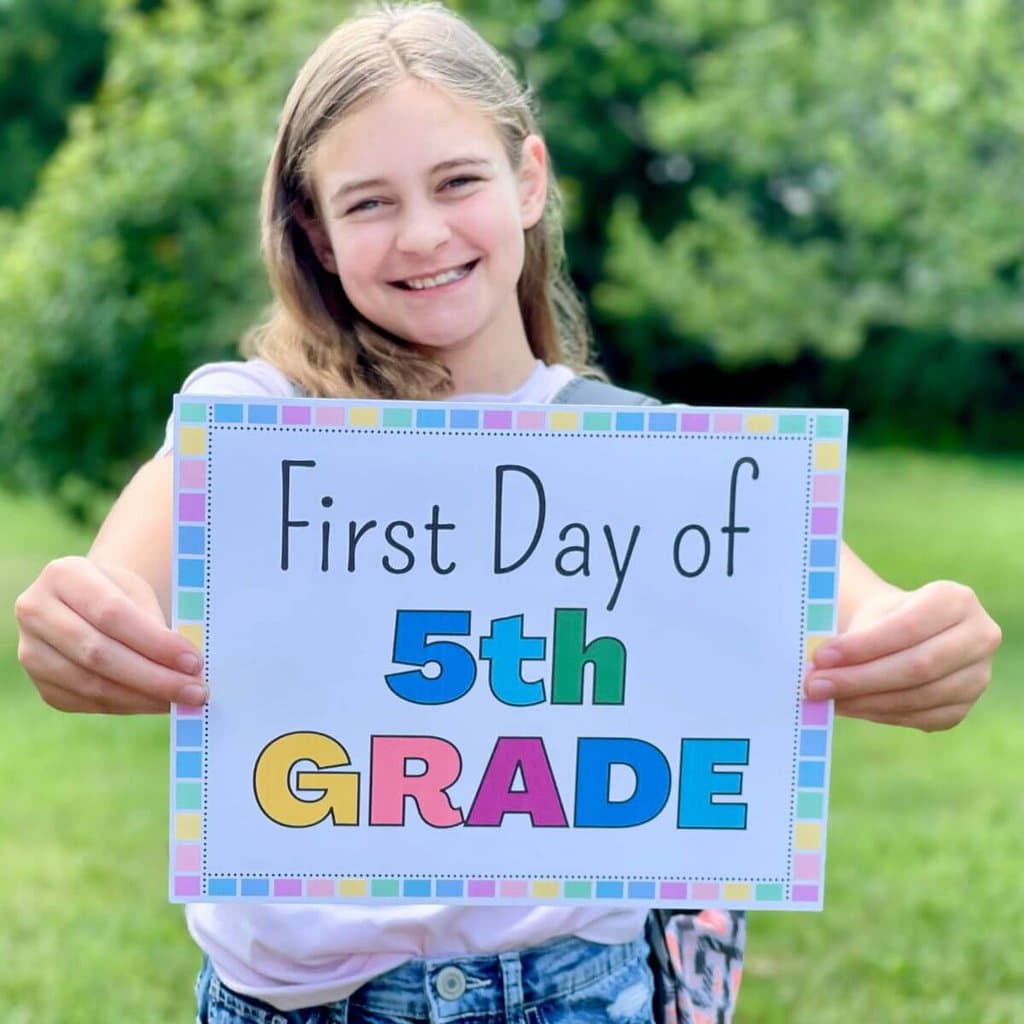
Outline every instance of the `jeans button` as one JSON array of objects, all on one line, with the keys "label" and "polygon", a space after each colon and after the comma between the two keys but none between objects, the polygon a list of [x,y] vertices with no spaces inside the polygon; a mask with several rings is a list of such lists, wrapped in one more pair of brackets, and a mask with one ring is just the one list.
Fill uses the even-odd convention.
[{"label": "jeans button", "polygon": [[438,973],[435,983],[438,994],[443,999],[452,1001],[460,998],[465,992],[467,985],[465,975],[462,970],[454,966],[446,966]]}]

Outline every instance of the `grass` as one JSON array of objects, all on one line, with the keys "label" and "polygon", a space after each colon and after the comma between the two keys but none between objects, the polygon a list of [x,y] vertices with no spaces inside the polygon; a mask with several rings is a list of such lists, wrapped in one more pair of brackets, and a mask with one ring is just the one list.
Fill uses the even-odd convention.
[{"label": "grass", "polygon": [[[1024,464],[900,453],[856,452],[851,461],[846,535],[861,554],[893,580],[909,587],[931,578],[953,577],[973,584],[1007,636],[990,692],[960,728],[933,736],[844,720],[837,726],[830,819],[826,911],[821,914],[753,914],[748,959],[737,1024],[846,1024],[850,1021],[1009,1024],[1024,1022],[1024,919],[1024,791],[1020,783],[1022,717],[1016,687],[1024,674],[1024,604],[1019,597],[1024,560],[1019,549],[1024,512]],[[8,1024],[84,1024],[100,1019],[160,1023],[192,1020],[191,986],[199,958],[185,931],[180,910],[166,904],[167,733],[165,720],[66,716],[44,707],[16,665],[14,618],[6,611],[0,621],[0,773],[4,794],[0,812],[0,1023]],[[39,503],[0,497],[0,601],[5,609],[49,557],[85,550],[89,538],[65,524]]]}]

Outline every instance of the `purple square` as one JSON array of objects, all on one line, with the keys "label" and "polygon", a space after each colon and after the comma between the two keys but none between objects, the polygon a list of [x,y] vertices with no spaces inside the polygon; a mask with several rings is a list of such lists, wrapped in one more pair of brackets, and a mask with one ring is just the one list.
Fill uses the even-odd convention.
[{"label": "purple square", "polygon": [[205,518],[205,509],[206,499],[204,493],[179,494],[179,522],[202,522]]},{"label": "purple square", "polygon": [[837,532],[838,518],[838,507],[817,506],[812,508],[811,529],[812,534],[824,534],[833,535]]},{"label": "purple square", "polygon": [[310,408],[307,406],[284,406],[282,409],[282,423],[288,425],[308,425],[310,422]]}]

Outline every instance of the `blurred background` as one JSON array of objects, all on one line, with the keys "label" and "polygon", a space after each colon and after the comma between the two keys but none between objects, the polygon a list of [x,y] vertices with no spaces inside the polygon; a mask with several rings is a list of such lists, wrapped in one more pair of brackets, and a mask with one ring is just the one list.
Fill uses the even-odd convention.
[{"label": "blurred background", "polygon": [[[946,576],[972,584],[1007,635],[991,692],[957,731],[931,736],[843,721],[836,731],[826,911],[821,915],[755,915],[738,1022],[1024,1022],[1024,790],[1021,780],[1024,488],[1024,18],[1016,0],[816,0],[467,0],[453,4],[511,59],[533,88],[566,204],[567,251],[574,278],[590,308],[602,362],[617,381],[692,404],[836,405],[852,410],[846,538],[878,569],[903,587]],[[83,551],[112,494],[157,446],[176,386],[198,362],[230,356],[269,298],[256,242],[259,187],[284,95],[305,56],[351,5],[315,0],[0,0],[0,596],[7,607],[50,557]],[[197,956],[166,893],[166,722],[74,718],[45,709],[16,666],[13,615],[0,620],[0,878],[0,1022],[189,1021]]]}]

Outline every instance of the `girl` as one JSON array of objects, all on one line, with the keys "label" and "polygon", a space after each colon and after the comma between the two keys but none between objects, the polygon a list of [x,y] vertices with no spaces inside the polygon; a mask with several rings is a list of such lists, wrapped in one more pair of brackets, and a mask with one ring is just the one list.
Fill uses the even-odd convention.
[{"label": "girl", "polygon": [[[183,386],[185,392],[261,395],[361,396],[546,402],[588,361],[587,326],[563,272],[557,194],[528,100],[501,58],[458,17],[433,4],[381,9],[343,24],[310,57],[287,98],[262,195],[263,252],[277,301],[271,319],[250,337],[250,361],[201,367]],[[198,986],[199,1019],[220,1022],[426,1020],[483,1015],[511,1021],[652,1019],[643,912],[631,908],[403,906],[399,907],[200,904],[188,908],[188,927],[206,955]],[[163,712],[171,701],[201,704],[208,696],[197,653],[169,628],[172,464],[169,441],[123,490],[86,557],[61,559],[48,565],[17,602],[21,661],[46,703],[65,711]],[[942,581],[909,593],[885,583],[847,550],[842,569],[841,636],[818,651],[806,685],[811,698],[834,698],[841,713],[931,730],[958,723],[986,686],[999,631],[968,588]],[[707,1019],[728,1020],[727,991]]]}]

